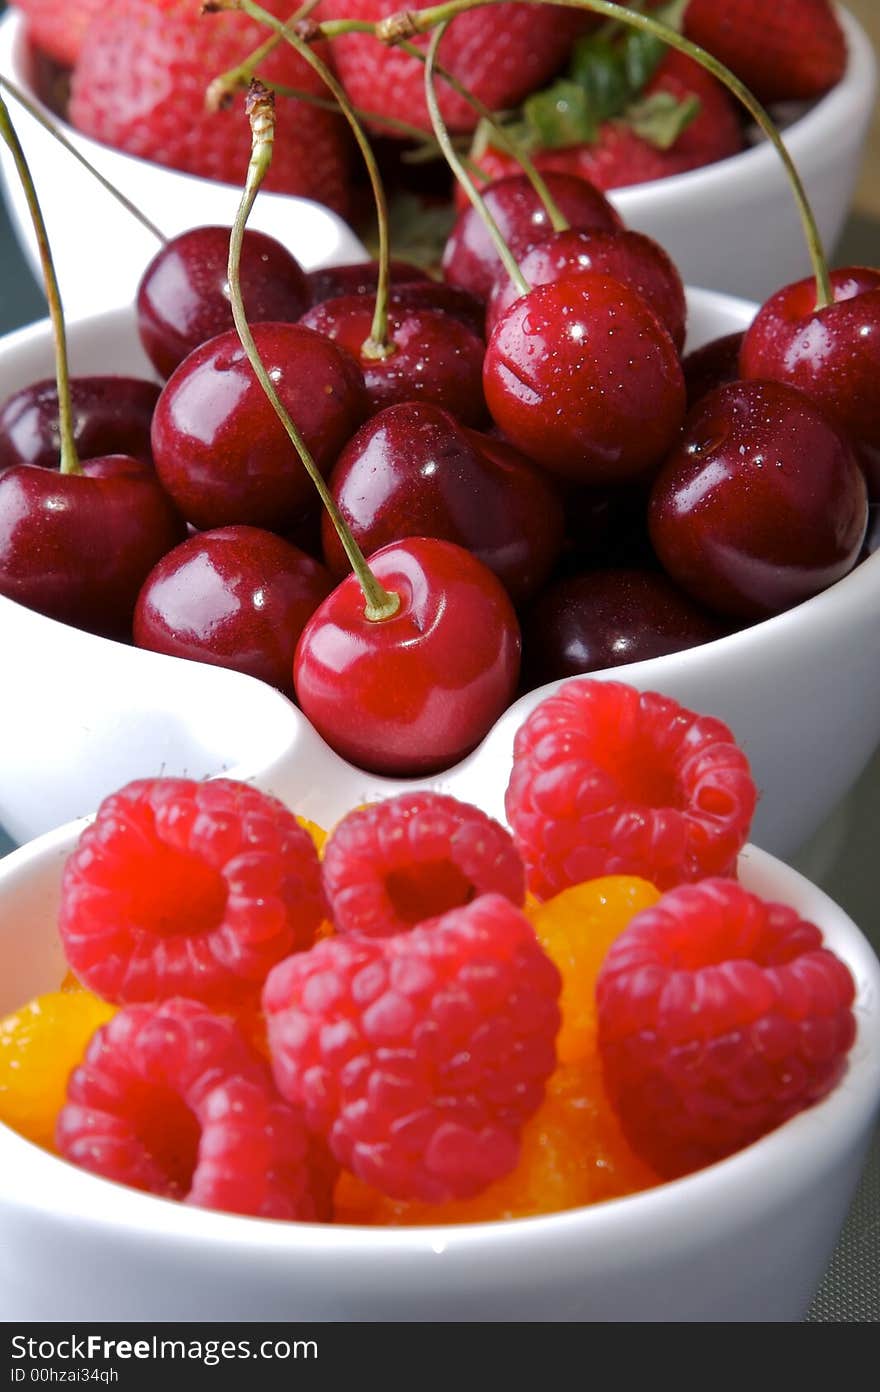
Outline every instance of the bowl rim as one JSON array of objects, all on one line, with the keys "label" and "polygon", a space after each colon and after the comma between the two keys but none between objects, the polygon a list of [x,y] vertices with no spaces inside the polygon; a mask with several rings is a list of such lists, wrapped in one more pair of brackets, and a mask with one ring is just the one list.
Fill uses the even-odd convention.
[{"label": "bowl rim", "polygon": [[[871,106],[878,78],[878,63],[869,37],[855,16],[841,4],[834,7],[846,37],[847,62],[844,74],[835,86],[816,100],[783,131],[785,143],[795,161],[809,148],[823,142],[825,123],[849,123],[853,107]],[[779,160],[766,140],[760,140],[757,144],[705,166],[638,184],[624,186],[607,191],[615,202],[620,198],[624,216],[632,216],[632,209],[643,199],[647,212],[652,204],[671,198],[692,196],[701,176],[711,192],[716,178],[753,177],[766,165]],[[68,138],[83,145],[86,154],[95,162],[89,151],[107,151],[119,159],[166,170],[170,174],[228,188],[237,187],[220,180],[161,165],[88,136],[51,110],[34,89],[29,70],[29,49],[24,14],[15,8],[14,4],[0,20],[0,71],[4,54],[8,52],[12,76],[46,116],[53,120]],[[262,196],[283,201],[295,196],[269,192]]]}]

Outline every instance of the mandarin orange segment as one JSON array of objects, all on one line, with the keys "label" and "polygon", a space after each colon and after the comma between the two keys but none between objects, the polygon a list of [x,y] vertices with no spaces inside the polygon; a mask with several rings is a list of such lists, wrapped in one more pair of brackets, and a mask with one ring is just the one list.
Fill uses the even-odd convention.
[{"label": "mandarin orange segment", "polygon": [[596,1046],[595,982],[608,949],[637,913],[654,905],[660,897],[659,891],[645,880],[629,876],[608,876],[574,886],[543,902],[528,902],[525,910],[543,947],[559,969],[563,979],[563,989],[560,1001],[563,1023],[557,1039],[557,1058],[562,1065],[592,1056]]},{"label": "mandarin orange segment", "polygon": [[84,989],[68,989],[46,994],[33,1000],[0,1021],[0,1120],[28,1139],[48,1149],[53,1149],[55,1122],[64,1101],[69,1074],[80,1061],[93,1034],[116,1013],[115,1008]]},{"label": "mandarin orange segment", "polygon": [[302,816],[297,815],[296,819],[298,823],[311,837],[320,856],[329,833],[322,828],[321,826]]}]

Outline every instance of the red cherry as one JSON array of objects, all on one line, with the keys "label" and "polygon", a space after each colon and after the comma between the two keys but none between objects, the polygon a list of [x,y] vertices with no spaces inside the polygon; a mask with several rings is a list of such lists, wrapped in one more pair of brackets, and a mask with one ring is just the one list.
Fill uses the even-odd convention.
[{"label": "red cherry", "polygon": [[654,484],[649,513],[651,538],[664,568],[687,592],[719,613],[748,618],[765,617],[801,602],[845,575],[857,560],[866,530],[868,513],[865,481],[849,441],[824,412],[802,393],[781,383],[752,381],[729,384],[708,395],[688,419],[682,440],[668,459]]},{"label": "red cherry", "polygon": [[[162,392],[153,418],[152,443],[158,476],[184,516],[199,529],[244,523],[282,531],[295,524],[313,505],[314,489],[287,435],[250,366],[234,329],[197,348],[172,375]],[[298,324],[256,324],[253,334],[260,355],[285,406],[298,425],[321,470],[327,471],[368,411],[361,374],[348,353],[320,335]]]},{"label": "red cherry", "polygon": [[836,303],[817,310],[815,280],[807,279],[781,289],[763,305],[745,336],[740,355],[740,371],[743,378],[779,380],[801,389],[835,419],[853,438],[865,465],[873,498],[880,497],[880,270],[868,268],[841,268],[830,273]]},{"label": "red cherry", "polygon": [[[687,309],[683,282],[674,264],[658,243],[640,233],[621,229],[612,231],[554,232],[527,252],[520,262],[523,277],[531,287],[571,277],[581,272],[595,272],[611,277],[641,294],[666,327],[679,352],[684,345]],[[519,296],[520,292],[503,270],[492,288],[486,311],[486,333],[490,334],[501,315]]]},{"label": "red cherry", "polygon": [[248,526],[235,526],[194,535],[166,555],[153,567],[140,592],[134,616],[134,642],[141,647],[228,668],[255,676],[293,695],[292,663],[302,628],[334,585],[328,571],[309,556],[270,532]]},{"label": "red cherry", "polygon": [[452,765],[477,745],[512,699],[517,686],[520,652],[519,626],[507,594],[495,576],[468,552],[450,542],[414,537],[384,548],[370,558],[370,568],[383,587],[399,596],[401,605],[393,618],[372,622],[364,616],[364,596],[354,575],[333,590],[306,626],[297,649],[294,671],[296,693],[302,708],[318,731],[341,756],[372,772],[401,776],[430,773]]},{"label": "red cherry", "polygon": [[664,575],[641,570],[617,569],[589,573],[563,580],[545,591],[531,607],[523,621],[523,659],[525,680],[530,687],[559,679],[658,657],[702,644],[723,635],[723,627],[675,587]]},{"label": "red cherry", "polygon": [[149,466],[127,456],[113,455],[85,462],[82,473],[65,473],[25,464],[13,466],[0,475],[0,593],[50,617],[111,638],[129,638],[133,611],[140,586],[156,561],[184,538],[187,530]]},{"label": "red cherry", "polygon": [[[427,403],[407,403],[388,407],[362,426],[341,454],[330,478],[331,491],[360,548],[368,556],[391,542],[415,535],[445,539],[466,548],[498,576],[516,603],[532,595],[545,582],[561,549],[563,530],[562,507],[549,481],[525,458],[509,446],[461,426],[449,413]],[[328,515],[322,521],[324,554],[331,570],[338,578],[347,574],[350,564]]]},{"label": "red cherry", "polygon": [[[327,300],[350,295],[375,295],[377,287],[379,266],[377,261],[367,261],[357,263],[322,267],[306,274],[308,302],[310,307]],[[393,259],[389,266],[391,285],[396,286],[415,282],[431,283],[427,273],[417,265]]]},{"label": "red cherry", "polygon": [[482,343],[485,336],[485,307],[482,302],[465,290],[439,281],[427,281],[391,287],[389,302],[392,309],[397,311],[417,309],[428,309],[440,311],[458,320],[472,331]]},{"label": "red cherry", "polygon": [[[525,175],[512,175],[489,184],[481,190],[483,198],[513,256],[517,261],[554,230],[548,213]],[[459,216],[446,243],[442,263],[444,279],[453,284],[486,301],[503,266],[485,224],[473,207],[468,207]],[[548,172],[544,177],[550,193],[565,218],[575,230],[612,230],[622,226],[621,219],[608,199],[591,184],[572,175]]]},{"label": "red cherry", "polygon": [[345,348],[358,361],[372,408],[377,410],[398,402],[417,400],[431,402],[448,410],[467,425],[482,425],[487,417],[481,378],[484,346],[480,339],[460,322],[437,310],[390,307],[389,328],[396,349],[386,358],[368,358],[362,350],[371,333],[374,296],[346,296],[324,302],[309,310],[299,322]]},{"label": "red cherry", "polygon": [[[208,226],[191,229],[170,239],[153,258],[141,279],[137,295],[137,319],[142,345],[159,374],[167,378],[194,348],[233,327],[227,276],[230,230],[224,227]],[[242,247],[240,276],[245,307],[250,322],[297,320],[308,304],[308,288],[305,274],[296,259],[279,242],[261,232],[246,229]]]},{"label": "red cherry", "polygon": [[[73,377],[70,384],[74,444],[80,456],[91,459],[120,452],[151,465],[150,425],[160,388],[155,383],[140,379],[113,376]],[[18,462],[58,469],[61,449],[57,385],[54,378],[37,382],[13,394],[0,409],[0,471]]]},{"label": "red cherry", "polygon": [[673,342],[650,307],[637,293],[606,276],[586,272],[570,279],[542,285],[515,301],[498,321],[486,350],[483,385],[492,417],[513,445],[555,474],[592,486],[623,483],[648,475],[672,445],[683,419],[685,399],[683,375]]},{"label": "red cherry", "polygon": [[736,332],[713,340],[685,356],[683,363],[689,410],[717,387],[739,380],[739,359],[744,333]]}]

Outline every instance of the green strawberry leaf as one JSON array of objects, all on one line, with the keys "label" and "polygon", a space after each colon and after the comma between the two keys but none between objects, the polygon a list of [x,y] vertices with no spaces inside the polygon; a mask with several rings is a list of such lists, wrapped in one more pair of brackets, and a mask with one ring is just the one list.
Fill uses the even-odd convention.
[{"label": "green strawberry leaf", "polygon": [[596,123],[619,114],[626,106],[634,93],[627,74],[624,53],[620,46],[600,37],[586,36],[576,42],[573,48],[568,69],[570,81],[581,87],[587,97]]},{"label": "green strawberry leaf", "polygon": [[700,100],[692,95],[680,102],[669,92],[656,92],[628,106],[624,120],[638,135],[660,150],[668,150],[674,145],[682,133],[700,112]]},{"label": "green strawberry leaf", "polygon": [[533,142],[544,148],[551,149],[592,142],[596,137],[598,123],[588,95],[578,83],[562,78],[546,90],[534,94],[525,101],[523,108],[525,120],[533,135]]}]

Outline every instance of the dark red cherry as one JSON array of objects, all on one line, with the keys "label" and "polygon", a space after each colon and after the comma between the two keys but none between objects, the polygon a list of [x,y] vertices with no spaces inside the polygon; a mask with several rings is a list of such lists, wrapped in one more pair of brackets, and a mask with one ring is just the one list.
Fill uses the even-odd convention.
[{"label": "dark red cherry", "polygon": [[689,410],[717,387],[739,380],[739,359],[744,333],[736,332],[713,340],[686,355],[683,360],[683,365]]},{"label": "dark red cherry", "polygon": [[[550,481],[512,447],[461,426],[449,413],[427,403],[405,403],[386,408],[362,426],[343,451],[330,477],[331,491],[354,536],[367,556],[392,542],[414,535],[441,538],[465,547],[497,575],[517,604],[536,592],[547,579],[561,548],[563,532],[562,508]],[[322,522],[324,552],[329,568],[338,578],[346,575],[351,567],[328,515]]]},{"label": "dark red cherry", "polygon": [[[487,185],[481,192],[501,234],[517,261],[554,230],[548,214],[526,175],[511,175]],[[471,206],[459,215],[447,241],[442,260],[443,276],[449,283],[460,287],[485,301],[503,267],[483,220]],[[613,230],[622,226],[621,219],[608,199],[590,183],[567,173],[547,172],[544,177],[553,199],[573,229],[580,231],[595,229]]]},{"label": "dark red cherry", "polygon": [[363,594],[354,575],[342,582],[320,606],[302,633],[295,660],[295,687],[300,705],[321,735],[343,758],[374,772],[398,776],[428,774],[453,765],[479,743],[514,697],[519,671],[521,633],[510,600],[497,578],[470,553],[444,540],[412,538],[387,546],[370,558],[371,569],[382,585],[400,597],[400,608],[392,618],[372,622],[365,617]]},{"label": "dark red cherry", "polygon": [[649,513],[651,538],[660,560],[672,578],[696,599],[719,613],[751,619],[773,614],[803,601],[845,575],[856,562],[866,530],[868,514],[865,481],[850,442],[828,416],[805,395],[782,383],[750,381],[725,385],[706,397],[687,421],[682,441],[669,457],[654,484]]},{"label": "dark red cherry", "polygon": [[134,641],[139,647],[229,668],[257,677],[292,696],[294,652],[303,627],[334,585],[328,571],[309,556],[270,532],[248,526],[235,526],[194,535],[166,555],[153,567],[140,592],[134,616]]},{"label": "dark red cherry", "polygon": [[663,574],[640,570],[618,569],[592,572],[564,580],[542,592],[523,619],[523,663],[525,684],[532,687],[559,679],[658,657],[702,644],[723,635],[722,625],[679,591]]},{"label": "dark red cherry", "polygon": [[82,473],[62,473],[32,465],[13,465],[0,476],[0,593],[52,618],[107,637],[129,638],[136,599],[143,581],[157,560],[186,537],[186,527],[160,486],[152,468],[130,457],[114,455],[85,462]]},{"label": "dark red cherry", "polygon": [[[143,347],[159,373],[167,378],[194,348],[233,327],[227,276],[230,229],[205,225],[172,237],[152,259],[140,282],[137,295],[137,323]],[[258,231],[246,229],[242,247],[240,276],[244,303],[249,322],[297,320],[309,303],[306,276],[297,260],[278,241]]]},{"label": "dark red cherry", "polygon": [[465,290],[442,282],[425,280],[421,282],[391,287],[389,298],[390,306],[398,312],[405,309],[428,309],[441,311],[464,324],[482,341],[485,336],[485,308],[482,302]]},{"label": "dark red cherry", "polygon": [[816,281],[808,279],[781,289],[763,305],[745,336],[740,355],[741,376],[751,379],[775,379],[799,388],[827,411],[853,437],[865,465],[872,497],[880,499],[880,270],[869,268],[841,268],[830,273],[836,303],[816,310]]},{"label": "dark red cherry", "polygon": [[[308,305],[313,306],[326,300],[352,295],[375,295],[378,281],[378,262],[374,260],[357,263],[322,267],[307,273]],[[391,284],[395,286],[417,282],[430,284],[430,278],[422,268],[404,261],[392,260],[389,267]]]},{"label": "dark red cherry", "polygon": [[[250,366],[234,329],[197,348],[172,375],[162,392],[153,418],[152,443],[156,467],[163,484],[185,517],[199,530],[240,523],[265,527],[285,531],[313,508],[314,489],[285,431]],[[328,339],[298,324],[257,324],[253,331],[257,348],[280,397],[323,472],[328,470],[367,413],[368,406],[359,369],[349,354]]]},{"label": "dark red cherry", "polygon": [[[666,327],[679,351],[684,346],[687,310],[683,282],[673,262],[659,244],[641,233],[619,229],[611,231],[554,232],[527,252],[519,264],[526,283],[533,287],[566,278],[581,272],[596,272],[613,278],[641,294]],[[501,315],[521,294],[503,269],[491,291],[486,312],[486,333],[490,334]]]},{"label": "dark red cherry", "polygon": [[[72,378],[70,382],[74,440],[77,452],[82,458],[95,458],[119,452],[151,464],[150,435],[151,418],[160,390],[154,382],[127,377],[96,376]],[[37,382],[13,394],[0,409],[0,471],[16,463],[26,463],[48,468],[58,468],[61,448],[56,380],[52,378]]]},{"label": "dark red cherry", "polygon": [[585,272],[574,278],[539,286],[514,302],[497,323],[487,346],[484,368],[484,388],[491,415],[511,443],[554,474],[591,486],[629,482],[651,474],[669,450],[683,421],[685,397],[682,369],[672,339],[640,295],[606,276]]},{"label": "dark red cherry", "polygon": [[459,321],[438,310],[390,307],[389,329],[396,348],[387,358],[369,358],[362,351],[371,331],[374,302],[373,296],[346,296],[324,302],[307,311],[300,322],[346,349],[359,364],[373,411],[403,401],[427,401],[447,409],[465,424],[476,426],[486,423],[487,415],[482,386],[482,367],[484,346],[480,338]]}]

